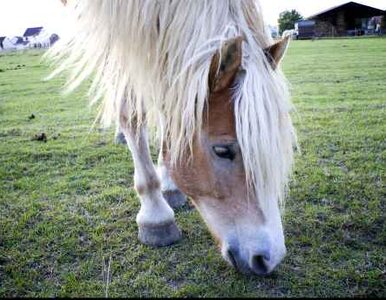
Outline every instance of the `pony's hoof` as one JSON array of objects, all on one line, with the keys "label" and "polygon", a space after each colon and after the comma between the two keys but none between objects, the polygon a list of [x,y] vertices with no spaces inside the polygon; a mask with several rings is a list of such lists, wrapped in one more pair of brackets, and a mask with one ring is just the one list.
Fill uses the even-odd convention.
[{"label": "pony's hoof", "polygon": [[119,132],[115,137],[115,143],[118,144],[122,144],[126,145],[127,144],[126,139],[123,133],[121,132]]},{"label": "pony's hoof", "polygon": [[183,206],[187,203],[187,198],[180,190],[176,189],[177,190],[172,190],[164,191],[162,192],[163,196],[168,203],[171,208],[175,209],[179,208]]},{"label": "pony's hoof", "polygon": [[182,236],[181,232],[177,226],[174,221],[161,225],[139,225],[139,232],[138,236],[140,241],[144,244],[153,247],[161,247],[170,245],[180,240]]}]

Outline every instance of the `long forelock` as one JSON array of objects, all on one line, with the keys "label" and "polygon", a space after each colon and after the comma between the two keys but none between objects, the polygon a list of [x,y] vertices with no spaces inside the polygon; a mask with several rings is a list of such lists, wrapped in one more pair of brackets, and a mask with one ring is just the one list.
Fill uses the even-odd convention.
[{"label": "long forelock", "polygon": [[236,0],[170,1],[138,0],[127,1],[115,0],[78,0],[71,2],[74,15],[75,33],[68,39],[60,40],[48,54],[59,65],[54,75],[68,69],[72,70],[67,86],[68,91],[73,90],[89,77],[94,78],[89,91],[93,102],[101,103],[100,119],[106,125],[119,120],[119,110],[124,99],[128,101],[127,109],[128,123],[135,117],[137,123],[146,122],[149,127],[159,128],[159,116],[163,119],[162,129],[171,158],[171,163],[176,163],[187,155],[186,149],[192,149],[194,136],[201,133],[204,109],[209,93],[207,81],[212,58],[226,39],[243,36],[243,68],[246,73],[234,89],[235,116],[237,136],[242,152],[247,182],[259,199],[282,199],[292,161],[292,147],[294,134],[290,120],[286,117],[290,108],[286,82],[280,72],[269,68],[263,49],[272,42],[267,33],[258,3],[253,0],[240,1]]},{"label": "long forelock", "polygon": [[282,205],[286,192],[293,159],[293,147],[296,142],[295,132],[288,114],[292,107],[290,103],[287,82],[279,70],[274,70],[268,65],[268,61],[262,58],[260,54],[255,54],[255,59],[248,57],[243,60],[244,75],[234,90],[233,94],[235,114],[235,124],[238,142],[242,153],[247,182],[249,190],[253,191],[252,196],[257,197],[264,210],[272,201],[279,200]]}]

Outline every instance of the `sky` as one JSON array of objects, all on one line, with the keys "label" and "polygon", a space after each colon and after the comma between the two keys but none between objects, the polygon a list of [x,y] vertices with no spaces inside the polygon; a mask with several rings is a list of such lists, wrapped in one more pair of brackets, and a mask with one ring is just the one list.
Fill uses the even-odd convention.
[{"label": "sky", "polygon": [[[65,31],[65,27],[66,12],[60,0],[0,0],[0,10],[1,14],[0,21],[0,36],[7,36],[22,35],[27,27],[31,27],[44,26],[49,32],[61,34]],[[295,9],[301,13],[303,17],[307,17],[329,8],[335,6],[348,2],[350,0],[325,0],[321,1],[311,0],[260,0],[266,22],[271,25],[277,25],[277,20],[280,13],[285,10]],[[381,9],[386,10],[386,0],[357,0],[357,2]]]}]

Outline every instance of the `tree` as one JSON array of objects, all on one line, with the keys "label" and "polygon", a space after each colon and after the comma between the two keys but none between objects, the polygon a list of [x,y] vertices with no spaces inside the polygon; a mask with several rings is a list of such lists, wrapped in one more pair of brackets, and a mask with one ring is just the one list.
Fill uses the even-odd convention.
[{"label": "tree", "polygon": [[294,9],[290,11],[288,10],[287,10],[280,13],[278,23],[279,21],[279,31],[281,35],[285,30],[287,30],[294,29],[295,23],[303,19],[302,15]]}]

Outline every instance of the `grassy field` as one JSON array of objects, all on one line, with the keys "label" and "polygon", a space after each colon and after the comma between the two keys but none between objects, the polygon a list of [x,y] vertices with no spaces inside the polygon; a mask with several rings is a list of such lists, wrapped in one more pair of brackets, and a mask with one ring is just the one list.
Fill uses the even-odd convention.
[{"label": "grassy field", "polygon": [[133,165],[126,147],[113,144],[113,130],[90,129],[96,112],[88,107],[84,87],[71,96],[62,97],[59,93],[63,77],[46,83],[41,79],[49,73],[48,67],[40,62],[42,52],[10,53],[0,57],[0,297],[18,296],[61,297],[147,296],[254,297],[298,296],[319,297],[386,296],[386,230],[385,226],[386,122],[386,39],[348,39],[344,40],[294,41],[290,46],[283,68],[292,86],[293,100],[297,109],[293,116],[297,128],[301,152],[296,159],[296,166],[284,216],[288,255],[281,265],[272,275],[263,278],[238,274],[224,262],[197,211],[190,206],[176,211],[177,221],[184,234],[183,240],[168,248],[152,249],[138,243],[135,217],[140,205],[133,187]]}]

